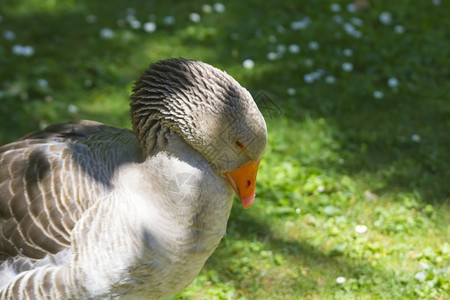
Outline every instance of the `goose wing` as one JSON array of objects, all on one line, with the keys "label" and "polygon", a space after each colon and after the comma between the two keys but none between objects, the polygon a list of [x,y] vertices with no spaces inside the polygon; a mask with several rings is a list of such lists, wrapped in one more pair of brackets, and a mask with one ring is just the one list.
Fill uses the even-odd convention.
[{"label": "goose wing", "polygon": [[70,234],[77,221],[88,208],[103,194],[114,188],[111,182],[113,174],[122,163],[142,161],[142,153],[134,133],[129,130],[116,128],[92,121],[78,121],[78,122],[59,124],[50,126],[44,130],[29,134],[16,142],[0,147],[0,263],[10,258],[18,256],[40,259],[49,254],[54,254],[70,246]]}]

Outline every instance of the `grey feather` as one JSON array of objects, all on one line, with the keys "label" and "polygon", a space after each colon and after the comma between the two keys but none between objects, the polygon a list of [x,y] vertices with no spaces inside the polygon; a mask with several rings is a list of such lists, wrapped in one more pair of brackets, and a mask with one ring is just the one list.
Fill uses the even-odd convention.
[{"label": "grey feather", "polygon": [[[43,130],[28,134],[18,141],[0,147],[0,299],[101,299],[110,297],[157,299],[183,290],[196,276],[223,236],[232,204],[233,190],[222,173],[234,170],[252,161],[260,161],[267,141],[267,132],[264,120],[249,93],[227,74],[204,63],[179,58],[162,61],[151,65],[136,83],[131,100],[131,115],[134,132],[91,121],[82,121],[52,125]],[[238,139],[247,145],[246,151],[236,151],[233,142]]]}]

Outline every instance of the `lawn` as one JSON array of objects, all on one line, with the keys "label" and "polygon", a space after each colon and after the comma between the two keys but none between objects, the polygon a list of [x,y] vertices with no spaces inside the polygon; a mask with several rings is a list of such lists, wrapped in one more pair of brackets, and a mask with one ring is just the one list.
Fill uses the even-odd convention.
[{"label": "lawn", "polygon": [[129,128],[128,99],[134,81],[150,63],[163,58],[180,56],[204,61],[228,72],[251,92],[266,118],[269,134],[268,146],[259,170],[256,204],[245,211],[236,200],[228,226],[228,233],[193,284],[184,292],[169,299],[450,299],[450,36],[450,2],[442,0],[392,1],[313,1],[238,1],[215,2],[193,1],[164,1],[2,0],[0,6],[0,143],[4,144],[49,124],[77,119],[90,119]]}]

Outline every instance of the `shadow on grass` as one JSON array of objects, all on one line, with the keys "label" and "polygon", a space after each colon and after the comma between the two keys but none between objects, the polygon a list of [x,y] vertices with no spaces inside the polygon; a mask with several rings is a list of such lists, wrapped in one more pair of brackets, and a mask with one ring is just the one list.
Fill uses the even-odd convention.
[{"label": "shadow on grass", "polygon": [[[335,151],[345,163],[339,163],[335,161],[317,162],[316,167],[355,177],[367,177],[367,188],[378,194],[402,192],[420,194],[423,201],[441,207],[450,204],[450,186],[448,180],[450,173],[450,103],[448,99],[450,88],[446,80],[449,72],[441,67],[447,64],[445,51],[449,46],[448,39],[444,38],[445,33],[436,27],[411,26],[408,33],[402,38],[374,24],[365,28],[364,43],[342,37],[337,38],[339,31],[329,31],[336,34],[314,35],[314,32],[302,32],[302,37],[318,40],[321,46],[317,53],[309,49],[302,50],[302,55],[270,62],[264,59],[262,70],[257,75],[246,78],[247,83],[254,91],[263,90],[283,109],[285,117],[302,122],[305,118],[324,119],[334,132],[334,138],[339,146]],[[406,6],[398,8],[402,14],[418,21],[432,24],[442,16],[442,11],[438,9],[429,14],[422,15],[417,7]],[[318,71],[322,79],[307,84],[302,75]],[[350,60],[353,65],[353,72],[344,72],[340,64]],[[395,77],[400,81],[398,87],[388,87],[388,79]],[[351,58],[338,53],[347,47],[354,50]],[[365,24],[371,13],[370,10],[357,15]],[[336,80],[330,85],[322,78],[327,75],[333,75]],[[384,96],[381,100],[373,97],[376,90],[383,92]],[[295,41],[281,35],[279,44]],[[297,94],[291,96],[285,91],[293,87]],[[329,24],[329,19],[323,19],[324,28]],[[428,41],[433,38],[439,42],[435,45]],[[434,7],[423,3],[423,9]],[[409,49],[418,49],[407,55]],[[370,186],[370,182],[377,182],[376,186]],[[307,4],[304,10],[308,11]]]},{"label": "shadow on grass", "polygon": [[[371,274],[368,280],[383,281],[388,282],[393,276],[392,272],[382,267],[373,268],[368,261],[354,260],[326,253],[301,238],[297,239],[293,237],[284,238],[270,228],[266,222],[248,211],[240,209],[235,205],[232,211],[228,227],[228,234],[205,265],[205,272],[212,270],[217,273],[221,283],[233,282],[233,286],[244,296],[257,298],[261,290],[270,291],[270,295],[279,297],[294,296],[311,297],[316,296],[324,289],[335,292],[341,289],[336,283],[336,278],[343,275],[347,278],[363,278]],[[245,241],[257,241],[263,244],[263,248],[256,251],[239,252],[232,246],[240,240]],[[264,262],[263,251],[271,251],[274,256],[281,255],[286,259],[286,266],[273,264],[267,269],[263,268]],[[238,267],[234,266],[236,260],[240,260],[246,255],[253,261],[259,262],[258,257],[261,257],[261,264],[257,268],[247,267],[245,261],[239,268],[247,268],[247,272],[240,271],[233,272]],[[380,293],[383,288],[382,283],[374,286]],[[227,246],[227,239],[231,239],[230,246]]]},{"label": "shadow on grass", "polygon": [[[274,83],[266,88],[258,81],[252,81],[250,85],[261,89],[272,96],[272,100],[283,109],[284,116],[295,122],[302,122],[306,119],[322,119],[333,129],[333,138],[338,146],[334,150],[341,160],[315,162],[313,167],[355,177],[366,178],[367,188],[378,194],[402,192],[409,193],[418,192],[426,203],[444,207],[450,205],[450,187],[447,183],[450,175],[450,137],[449,133],[450,106],[439,86],[450,93],[448,86],[442,82],[437,82],[429,89],[414,86],[414,92],[410,89],[386,92],[385,98],[381,100],[372,99],[373,87],[368,85],[356,89],[346,86],[346,83],[330,85],[323,82],[301,88],[297,96],[290,96],[276,88],[283,83],[276,78],[289,68],[274,65],[263,77]],[[367,74],[355,74],[364,81]],[[375,186],[370,186],[370,181],[374,182]],[[254,94],[258,94],[256,88]]]}]

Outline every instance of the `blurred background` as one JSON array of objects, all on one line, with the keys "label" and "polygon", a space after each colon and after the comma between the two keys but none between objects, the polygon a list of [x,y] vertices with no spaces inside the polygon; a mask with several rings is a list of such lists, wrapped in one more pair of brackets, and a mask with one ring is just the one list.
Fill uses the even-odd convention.
[{"label": "blurred background", "polygon": [[259,172],[256,203],[249,211],[234,205],[228,233],[199,276],[187,290],[173,299],[376,299],[447,299],[450,288],[450,201],[450,33],[449,2],[444,0],[393,1],[384,0],[287,1],[171,1],[1,0],[0,8],[0,144],[10,143],[29,132],[41,129],[50,124],[79,119],[90,119],[130,129],[128,100],[134,81],[151,62],[170,57],[183,57],[204,61],[227,72],[251,92],[268,122],[269,144]]}]

